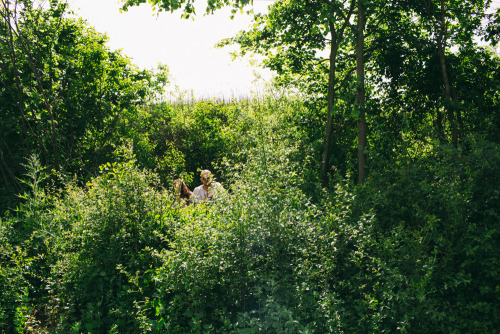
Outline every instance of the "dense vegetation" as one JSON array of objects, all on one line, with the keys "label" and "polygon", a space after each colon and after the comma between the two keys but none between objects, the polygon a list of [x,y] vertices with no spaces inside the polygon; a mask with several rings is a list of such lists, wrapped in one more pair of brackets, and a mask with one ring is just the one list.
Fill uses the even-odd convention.
[{"label": "dense vegetation", "polygon": [[[416,10],[411,3],[395,1],[367,42],[367,99],[360,105],[351,47],[339,47],[335,92],[330,92],[331,70],[293,47],[295,30],[279,31],[292,13],[304,10],[298,1],[276,1],[269,17],[258,17],[268,25],[238,37],[243,49],[267,54],[268,64],[281,74],[263,95],[231,101],[212,100],[169,103],[160,99],[169,71],[163,65],[156,71],[139,70],[122,53],[108,50],[105,37],[80,20],[68,17],[66,5],[52,0],[47,8],[34,8],[32,1],[2,2],[0,38],[0,172],[0,331],[7,333],[291,333],[495,333],[500,326],[500,268],[499,264],[500,224],[500,59],[490,48],[464,42],[460,48],[445,48],[452,92],[448,97],[442,73],[440,48],[434,47],[430,32],[418,37],[417,29],[432,29],[430,12]],[[179,207],[171,189],[173,180],[182,177],[191,188],[197,185],[198,169],[210,168],[228,191],[215,201],[196,206]],[[360,108],[366,115],[366,177],[361,179],[358,161]],[[455,43],[469,40],[463,33],[472,21],[454,21]],[[495,43],[495,17],[484,26],[485,36]],[[404,32],[389,28],[407,19],[414,24]],[[271,55],[273,42],[283,45],[282,53]],[[331,142],[325,174],[325,141]],[[396,15],[403,10],[415,10],[415,16]],[[331,136],[325,136],[326,123],[331,125]],[[376,11],[369,7],[367,23]],[[310,29],[310,37],[324,32]],[[313,38],[315,47],[325,42]]]}]

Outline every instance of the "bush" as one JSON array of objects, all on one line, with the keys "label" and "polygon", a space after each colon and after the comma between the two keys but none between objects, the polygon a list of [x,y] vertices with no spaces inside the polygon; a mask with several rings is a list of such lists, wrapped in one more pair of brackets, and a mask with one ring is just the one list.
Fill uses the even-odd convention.
[{"label": "bush", "polygon": [[[247,333],[267,332],[278,333],[339,332],[364,331],[368,332],[409,330],[425,303],[425,295],[429,290],[429,279],[434,271],[435,255],[420,254],[423,243],[402,226],[386,235],[382,243],[376,231],[376,219],[372,213],[356,217],[353,209],[354,197],[348,185],[339,185],[335,194],[324,193],[324,202],[319,206],[312,203],[300,189],[302,178],[296,171],[301,169],[287,160],[284,147],[270,146],[258,146],[232,186],[232,195],[214,204],[187,209],[180,213],[181,224],[172,239],[171,248],[155,254],[160,265],[151,278],[156,286],[154,295],[146,297],[138,303],[145,320],[143,327],[153,331],[177,333],[194,332]],[[403,271],[409,266],[413,266],[410,274]],[[401,258],[401,262],[394,263],[394,258]]]},{"label": "bush", "polygon": [[[500,297],[498,293],[498,260],[495,254],[499,240],[498,205],[492,205],[498,197],[499,181],[494,176],[500,165],[500,158],[497,145],[484,143],[472,145],[468,151],[459,152],[446,146],[436,146],[429,155],[413,157],[410,161],[400,158],[399,165],[387,167],[382,174],[373,172],[366,186],[358,188],[357,211],[361,212],[370,206],[378,218],[376,229],[382,238],[386,238],[387,234],[401,227],[406,231],[413,231],[413,237],[422,242],[412,253],[418,261],[420,257],[433,258],[433,269],[427,283],[426,293],[421,296],[425,302],[412,322],[421,330],[452,333],[469,332],[473,333],[494,332],[499,323],[498,308]],[[411,276],[414,271],[415,261],[398,255],[393,261],[402,269],[402,275]]]},{"label": "bush", "polygon": [[159,247],[165,242],[155,231],[168,230],[167,223],[162,216],[171,201],[161,195],[155,187],[156,181],[154,177],[133,167],[132,162],[118,164],[108,164],[102,167],[103,174],[88,185],[88,191],[72,189],[64,200],[59,202],[55,210],[56,216],[56,223],[67,227],[59,237],[64,240],[59,251],[62,256],[56,265],[49,285],[56,293],[59,302],[52,305],[52,312],[58,315],[58,323],[67,329],[70,323],[74,329],[92,332],[112,329],[115,325],[118,330],[134,330],[133,298],[126,292],[134,287],[122,271],[134,271],[148,272],[154,264],[145,249]]},{"label": "bush", "polygon": [[499,149],[495,144],[477,143],[462,152],[439,145],[423,154],[400,157],[381,173],[372,172],[365,185],[354,185],[352,180],[338,176],[329,191],[310,181],[309,166],[296,157],[307,155],[299,133],[277,131],[284,123],[274,115],[263,115],[248,134],[256,138],[241,153],[237,164],[222,158],[226,191],[216,201],[180,208],[170,193],[160,187],[158,175],[138,168],[130,147],[115,154],[119,161],[101,166],[101,173],[82,188],[74,182],[67,183],[59,195],[42,189],[43,170],[36,164],[31,164],[31,190],[14,216],[1,220],[0,275],[0,329],[31,332],[192,333],[263,333],[422,332],[494,332],[498,325],[498,210],[499,184],[494,172],[500,167]]}]

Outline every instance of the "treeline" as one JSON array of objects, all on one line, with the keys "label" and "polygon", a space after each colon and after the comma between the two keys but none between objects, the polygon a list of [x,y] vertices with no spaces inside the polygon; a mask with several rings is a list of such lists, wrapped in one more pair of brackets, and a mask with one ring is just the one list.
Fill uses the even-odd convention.
[{"label": "treeline", "polygon": [[[495,43],[498,13],[486,16],[487,1],[466,1],[456,7],[446,1],[392,2],[382,14],[374,2],[366,7],[363,68],[367,75],[361,88],[355,42],[359,32],[350,22],[361,12],[354,0],[337,8],[328,1],[275,1],[267,16],[257,16],[254,29],[233,39],[245,50],[266,55],[265,65],[277,70],[279,75],[262,96],[230,101],[213,100],[169,103],[161,100],[169,79],[166,65],[153,72],[136,68],[121,52],[108,50],[105,37],[77,18],[72,18],[66,4],[55,0],[40,8],[30,1],[2,2],[0,32],[0,139],[0,197],[0,330],[7,332],[89,333],[334,333],[369,332],[492,333],[500,327],[498,277],[500,158],[500,60],[492,48],[477,46],[472,31]],[[169,186],[176,177],[195,187],[199,169],[210,168],[229,192],[216,202],[194,207],[178,208]],[[324,62],[313,49],[333,51],[334,62]],[[164,9],[181,9],[182,2],[172,2],[163,0]],[[247,1],[230,1],[238,7]]]}]

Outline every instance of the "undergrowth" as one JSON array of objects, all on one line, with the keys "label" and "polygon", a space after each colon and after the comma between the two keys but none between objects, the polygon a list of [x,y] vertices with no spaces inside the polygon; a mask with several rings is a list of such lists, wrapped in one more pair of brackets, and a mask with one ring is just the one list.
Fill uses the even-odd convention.
[{"label": "undergrowth", "polygon": [[497,145],[484,143],[458,156],[453,149],[434,150],[435,154],[400,162],[379,173],[373,173],[363,186],[355,185],[351,178],[338,175],[328,191],[312,181],[307,166],[295,157],[309,154],[291,134],[279,136],[279,120],[263,120],[252,129],[255,145],[246,147],[245,158],[236,163],[223,159],[218,170],[224,172],[226,192],[215,201],[195,206],[179,207],[169,190],[163,189],[157,174],[138,168],[130,146],[117,153],[121,161],[100,166],[101,173],[83,187],[69,180],[60,192],[38,187],[45,172],[34,158],[28,166],[32,188],[17,211],[2,219],[0,226],[0,329],[5,332],[92,333],[301,333],[403,332],[474,333],[494,332],[499,325],[498,254],[498,179],[491,176],[498,170],[500,159]]}]

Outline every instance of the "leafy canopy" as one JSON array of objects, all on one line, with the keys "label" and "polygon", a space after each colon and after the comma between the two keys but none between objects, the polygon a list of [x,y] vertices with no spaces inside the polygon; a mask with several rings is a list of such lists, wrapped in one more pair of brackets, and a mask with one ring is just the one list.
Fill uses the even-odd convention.
[{"label": "leafy canopy", "polygon": [[[154,10],[158,12],[167,11],[173,12],[181,9],[183,18],[188,18],[192,15],[196,15],[195,8],[195,0],[149,0],[148,2]],[[226,6],[230,6],[234,8],[232,12],[233,16],[236,13],[237,9],[243,10],[244,7],[249,4],[253,4],[253,0],[206,0],[206,14],[211,14],[216,10]],[[129,7],[136,6],[146,2],[146,0],[123,0],[123,5],[122,10],[127,11]]]}]

